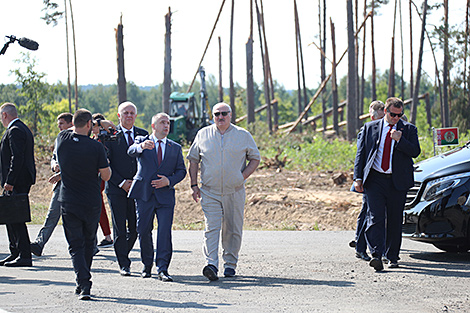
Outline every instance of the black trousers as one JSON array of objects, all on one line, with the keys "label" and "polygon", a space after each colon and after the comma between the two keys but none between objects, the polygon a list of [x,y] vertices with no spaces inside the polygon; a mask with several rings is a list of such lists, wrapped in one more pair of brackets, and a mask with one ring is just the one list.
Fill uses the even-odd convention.
[{"label": "black trousers", "polygon": [[69,245],[69,252],[71,256],[74,270],[76,275],[76,281],[78,286],[83,290],[91,289],[91,273],[90,273],[95,245],[96,241],[96,237],[101,210],[101,206],[91,207],[86,207],[75,204],[65,203],[61,203],[61,208],[62,218],[66,239]]},{"label": "black trousers", "polygon": [[[6,224],[6,227],[9,240],[9,244],[10,254],[15,257],[19,257],[23,259],[31,259],[30,241],[29,234],[27,228],[26,223],[15,223],[11,224]],[[29,193],[31,186],[14,186],[13,192],[18,193]]]},{"label": "black trousers", "polygon": [[398,261],[402,238],[402,228],[403,212],[406,199],[407,190],[397,190],[394,185],[390,175],[381,174],[372,170],[371,171],[364,187],[364,191],[367,197],[368,204],[368,208],[366,220],[367,223],[365,235],[369,248],[373,256],[379,258],[386,256],[390,261],[394,262]]},{"label": "black trousers", "polygon": [[108,194],[108,198],[111,210],[112,216],[113,229],[114,249],[120,268],[125,267],[130,267],[131,261],[128,256],[130,251],[132,250],[137,239],[136,220],[136,211],[134,199],[130,199],[125,196],[112,194]]}]

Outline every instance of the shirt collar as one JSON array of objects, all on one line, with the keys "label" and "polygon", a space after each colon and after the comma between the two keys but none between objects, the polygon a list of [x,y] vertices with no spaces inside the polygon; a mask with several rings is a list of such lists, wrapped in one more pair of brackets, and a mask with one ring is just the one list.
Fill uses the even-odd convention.
[{"label": "shirt collar", "polygon": [[[166,145],[167,137],[166,137],[162,139],[161,140],[163,145]],[[155,143],[157,144],[159,139],[157,139],[153,134],[152,136],[153,138]]]},{"label": "shirt collar", "polygon": [[18,117],[14,119],[8,124],[7,128],[9,128],[16,120],[20,120],[19,119]]},{"label": "shirt collar", "polygon": [[131,129],[127,129],[122,125],[120,125],[121,128],[124,133],[127,133],[129,131],[132,133],[134,133],[134,129],[132,126]]}]

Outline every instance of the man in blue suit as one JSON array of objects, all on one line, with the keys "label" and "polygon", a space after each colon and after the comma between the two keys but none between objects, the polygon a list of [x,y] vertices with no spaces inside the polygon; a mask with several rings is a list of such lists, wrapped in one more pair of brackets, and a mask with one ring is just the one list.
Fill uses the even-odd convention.
[{"label": "man in blue suit", "polygon": [[384,111],[385,115],[383,119],[369,122],[364,125],[363,132],[358,140],[354,171],[354,186],[357,192],[364,192],[368,200],[367,223],[365,235],[372,257],[369,265],[377,271],[383,270],[382,255],[389,260],[389,268],[397,268],[398,264],[401,241],[403,211],[408,189],[413,186],[414,182],[412,158],[416,158],[420,153],[420,147],[417,134],[417,128],[413,125],[399,119],[403,116],[403,101],[393,97],[386,100]]},{"label": "man in blue suit", "polygon": [[173,220],[175,201],[175,191],[174,186],[186,177],[186,172],[181,145],[167,138],[170,128],[170,117],[165,113],[159,113],[152,117],[152,135],[137,137],[135,142],[128,150],[128,154],[133,157],[137,157],[138,168],[129,192],[129,198],[135,199],[137,216],[137,231],[139,235],[142,262],[144,266],[141,276],[145,278],[151,277],[151,271],[154,254],[152,235],[154,217],[156,214],[158,223],[157,244],[155,261],[159,280],[165,281],[174,281],[168,273],[168,269],[172,254],[172,243],[171,232]]},{"label": "man in blue suit", "polygon": [[149,135],[146,130],[134,126],[137,113],[137,107],[131,102],[127,101],[120,104],[118,108],[118,116],[120,123],[115,129],[122,131],[117,137],[117,141],[107,141],[105,144],[107,148],[109,164],[112,170],[112,175],[109,181],[107,182],[105,191],[108,197],[112,215],[114,246],[115,252],[122,276],[131,276],[130,270],[131,262],[129,257],[129,253],[132,249],[137,239],[136,224],[136,213],[135,204],[133,200],[127,197],[134,176],[137,170],[137,166],[135,158],[131,158],[127,153],[128,147],[133,144],[135,137]]}]

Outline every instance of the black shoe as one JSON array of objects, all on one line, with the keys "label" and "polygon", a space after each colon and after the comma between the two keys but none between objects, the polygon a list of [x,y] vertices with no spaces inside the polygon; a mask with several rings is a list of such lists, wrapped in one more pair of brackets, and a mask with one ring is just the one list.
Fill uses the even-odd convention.
[{"label": "black shoe", "polygon": [[141,273],[141,277],[144,278],[150,278],[152,276],[151,273],[151,267],[144,267]]},{"label": "black shoe", "polygon": [[396,261],[390,261],[388,265],[388,268],[398,268],[399,266],[398,262]]},{"label": "black shoe", "polygon": [[354,248],[356,247],[356,242],[357,241],[353,240],[349,242],[349,247]]},{"label": "black shoe", "polygon": [[79,298],[77,299],[82,300],[91,300],[90,290],[88,289],[84,289],[80,291]]},{"label": "black shoe", "polygon": [[161,281],[166,282],[173,282],[173,280],[171,276],[169,275],[167,271],[162,271],[158,273],[158,277]]},{"label": "black shoe", "polygon": [[224,276],[227,277],[234,277],[236,273],[235,269],[231,268],[225,268],[224,272]]},{"label": "black shoe", "polygon": [[104,248],[113,246],[113,240],[111,240],[103,239],[98,245],[98,247],[100,247]]},{"label": "black shoe", "polygon": [[355,256],[358,258],[362,259],[366,261],[370,261],[371,259],[371,257],[365,252],[356,252]]},{"label": "black shoe", "polygon": [[0,266],[4,266],[6,264],[4,263],[10,262],[16,259],[19,256],[10,255],[4,259],[0,261]]},{"label": "black shoe", "polygon": [[130,267],[122,267],[120,270],[120,275],[123,276],[131,276]]},{"label": "black shoe", "polygon": [[383,266],[382,260],[378,258],[374,257],[374,259],[373,257],[369,263],[369,265],[375,269],[377,271],[382,271],[384,267]]},{"label": "black shoe", "polygon": [[32,261],[31,259],[17,258],[16,260],[8,262],[5,263],[4,266],[9,267],[32,267]]},{"label": "black shoe", "polygon": [[217,272],[218,272],[217,268],[213,265],[209,264],[203,268],[203,275],[211,281],[215,281],[218,280]]},{"label": "black shoe", "polygon": [[82,291],[80,286],[76,286],[74,293],[77,295],[80,295],[81,291]]},{"label": "black shoe", "polygon": [[43,250],[38,243],[35,242],[30,244],[31,252],[36,256],[40,257],[42,254],[42,250]]}]

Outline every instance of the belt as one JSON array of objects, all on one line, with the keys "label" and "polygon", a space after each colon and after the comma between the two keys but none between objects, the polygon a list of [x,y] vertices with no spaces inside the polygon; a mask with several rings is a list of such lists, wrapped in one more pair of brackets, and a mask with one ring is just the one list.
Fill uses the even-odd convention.
[{"label": "belt", "polygon": [[370,172],[370,174],[372,174],[378,177],[380,177],[390,179],[392,178],[392,174],[390,172],[390,174],[378,172],[377,170],[373,169],[371,169]]}]

